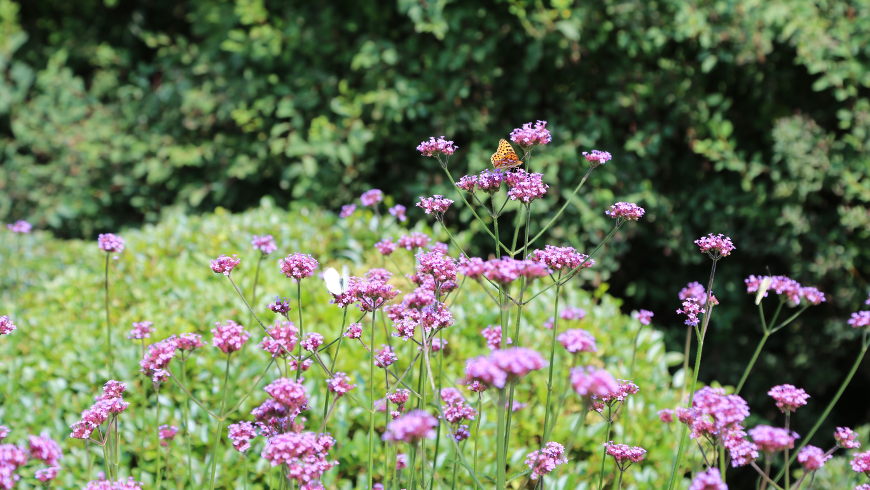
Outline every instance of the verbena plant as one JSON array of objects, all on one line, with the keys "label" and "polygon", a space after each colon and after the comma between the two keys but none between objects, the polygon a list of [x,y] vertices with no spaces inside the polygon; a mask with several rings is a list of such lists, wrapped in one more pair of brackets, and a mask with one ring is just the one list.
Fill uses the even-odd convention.
[{"label": "verbena plant", "polygon": [[[642,220],[646,211],[635,203],[617,202],[602,212],[614,220],[612,230],[585,253],[567,244],[542,245],[540,241],[576,198],[594,170],[605,168],[612,155],[596,149],[582,154],[587,169],[557,210],[538,210],[534,205],[550,188],[534,170],[534,155],[551,140],[545,121],[517,127],[492,156],[492,167],[454,180],[450,159],[458,148],[443,137],[422,141],[417,151],[437,161],[477,224],[473,231],[487,235],[493,244],[487,256],[471,256],[466,245],[469,233],[458,234],[446,223],[455,201],[441,195],[420,198],[417,206],[433,218],[450,243],[439,243],[419,230],[371,241],[383,259],[359,276],[348,276],[301,251],[284,256],[273,271],[286,277],[286,297],[276,297],[265,306],[257,298],[262,264],[279,249],[271,235],[255,235],[250,241],[257,255],[253,275],[240,284],[238,255],[222,255],[210,261],[211,270],[225,281],[245,311],[236,320],[221,321],[211,331],[212,354],[200,333],[180,331],[148,346],[154,327],[151,322],[135,322],[127,337],[138,344],[138,366],[150,386],[148,410],[130,410],[126,383],[111,379],[72,427],[71,438],[84,440],[90,488],[140,488],[124,445],[122,425],[139,416],[156,449],[148,476],[154,487],[209,487],[263,484],[263,475],[248,470],[253,446],[273,468],[265,484],[277,488],[337,486],[343,462],[336,455],[344,444],[360,449],[353,464],[362,474],[344,476],[367,488],[529,488],[566,485],[559,475],[582,467],[574,486],[621,488],[632,483],[629,466],[642,466],[650,454],[636,442],[644,431],[657,431],[669,440],[661,455],[668,488],[717,489],[740,470],[754,473],[761,488],[799,488],[812,485],[814,476],[838,448],[857,449],[859,436],[849,428],[837,428],[836,445],[827,451],[808,444],[859,367],[870,344],[870,311],[855,312],[848,324],[862,330],[862,342],[854,364],[819,420],[801,439],[793,430],[795,413],[810,395],[788,384],[772,387],[769,393],[783,414],[782,427],[746,426],[749,408],[739,394],[768,338],[791,324],[806,308],[826,301],[824,293],[783,276],[750,276],[745,282],[758,307],[762,337],[742,377],[732,387],[697,386],[706,341],[713,328],[716,272],[736,250],[730,237],[710,233],[694,243],[711,261],[706,284],[690,283],[679,295],[678,313],[685,316],[686,342],[680,381],[675,384],[676,407],[655,407],[645,402],[646,393],[669,387],[635,385],[639,341],[654,313],[640,310],[629,348],[622,352],[603,352],[604,339],[577,327],[587,312],[564,304],[622,227]],[[4,444],[0,453],[0,487],[13,488],[23,474],[49,486],[61,467],[61,447],[48,436],[31,436],[25,445]],[[110,379],[120,370],[112,337],[111,258],[125,251],[124,239],[107,233],[97,241],[104,254],[105,357],[103,374]],[[399,204],[385,209],[384,194],[374,188],[361,196],[361,205],[372,210],[371,228],[379,231],[387,220],[405,222],[407,209]],[[190,366],[198,356],[218,356],[222,368],[216,385]],[[221,448],[228,438],[243,469],[232,483],[219,477],[229,469]],[[242,352],[253,341],[252,327],[258,329],[266,361],[255,367]],[[195,451],[194,413],[209,421],[208,445]],[[479,324],[479,308],[490,310],[495,321],[472,340],[463,324]],[[309,312],[328,301],[340,314],[340,322],[325,324]],[[850,463],[855,472],[870,475],[870,453],[853,453]],[[162,451],[178,437],[184,440],[183,460],[171,461]],[[656,410],[662,424],[641,427],[631,417]],[[551,318],[542,326],[533,320],[532,308],[549,309]],[[17,328],[7,316],[0,317],[0,334],[10,334]],[[180,428],[164,422],[165,411],[180,411]],[[579,439],[589,426],[597,428],[598,443]],[[304,293],[306,283],[320,280],[325,281],[318,293]],[[8,229],[21,236],[30,228],[18,222]],[[348,204],[340,214],[348,219],[357,209]],[[411,252],[413,265],[395,255]],[[532,428],[518,437],[521,420]],[[204,453],[209,458],[204,466],[193,461]],[[356,419],[350,430],[340,417]],[[473,349],[455,347],[475,340]],[[163,479],[171,462],[173,478]],[[102,461],[91,460],[96,447]],[[240,410],[256,400],[254,410]],[[240,372],[257,374],[240,380]]]}]

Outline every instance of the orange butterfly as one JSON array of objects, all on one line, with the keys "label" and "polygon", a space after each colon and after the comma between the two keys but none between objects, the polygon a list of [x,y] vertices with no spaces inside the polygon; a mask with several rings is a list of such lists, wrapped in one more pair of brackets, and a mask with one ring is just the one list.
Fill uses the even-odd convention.
[{"label": "orange butterfly", "polygon": [[498,147],[495,153],[491,157],[491,164],[497,169],[508,169],[516,167],[523,163],[519,158],[517,154],[509,142],[504,139],[500,139]]}]

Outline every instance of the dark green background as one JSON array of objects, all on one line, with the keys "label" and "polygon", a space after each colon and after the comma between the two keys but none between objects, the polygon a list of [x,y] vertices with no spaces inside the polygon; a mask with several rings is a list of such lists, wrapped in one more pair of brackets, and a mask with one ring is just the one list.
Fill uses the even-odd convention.
[{"label": "dark green background", "polygon": [[[733,237],[738,250],[722,263],[715,290],[723,305],[717,312],[702,377],[734,384],[760,332],[751,298],[743,293],[742,278],[753,273],[786,274],[828,293],[829,303],[812,309],[787,333],[774,337],[746,391],[758,416],[774,420],[773,406],[763,395],[771,385],[788,382],[804,386],[816,400],[804,413],[807,426],[836,387],[858,349],[855,332],[844,324],[849,312],[862,308],[868,289],[870,226],[867,149],[870,144],[870,2],[775,0],[760,2],[710,1],[366,1],[362,2],[208,1],[0,1],[0,221],[25,218],[62,236],[86,236],[158,220],[167,205],[204,213],[218,206],[240,211],[271,195],[280,206],[303,199],[335,209],[375,185],[409,206],[418,195],[449,191],[435,162],[416,156],[414,145],[430,135],[448,135],[462,148],[452,163],[456,175],[485,168],[496,140],[527,120],[548,119],[554,140],[533,162],[553,187],[542,213],[572,188],[584,168],[577,153],[594,147],[611,151],[615,159],[599,171],[550,237],[552,243],[594,244],[610,226],[601,211],[615,200],[637,201],[649,211],[642,223],[629,227],[601,262],[599,279],[627,300],[626,309],[645,307],[657,311],[656,324],[669,332],[672,350],[681,350],[683,329],[675,315],[677,291],[689,280],[705,281],[708,263],[690,244],[698,235],[720,231]],[[830,421],[839,425],[867,423],[868,369],[865,365]],[[447,217],[456,225],[469,217],[463,214]]]}]

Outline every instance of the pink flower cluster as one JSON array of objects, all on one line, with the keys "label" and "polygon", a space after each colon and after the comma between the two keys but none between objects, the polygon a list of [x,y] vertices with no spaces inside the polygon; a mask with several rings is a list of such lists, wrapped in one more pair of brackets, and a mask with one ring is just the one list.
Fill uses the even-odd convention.
[{"label": "pink flower cluster", "polygon": [[735,248],[730,238],[722,234],[712,234],[712,233],[698,239],[694,242],[699,248],[700,252],[707,254],[711,259],[716,260],[729,255]]},{"label": "pink flower cluster", "polygon": [[751,275],[744,280],[748,293],[756,293],[760,290],[764,291],[762,297],[767,297],[770,290],[783,297],[783,299],[793,306],[797,306],[804,298],[809,304],[817,305],[826,301],[825,294],[814,287],[804,287],[797,281],[786,276],[779,275],[771,276],[759,276]]},{"label": "pink flower cluster", "polygon": [[272,235],[266,234],[268,235],[256,235],[252,236],[251,243],[252,247],[256,250],[260,251],[262,255],[269,255],[277,250],[277,246],[274,239]]},{"label": "pink flower cluster", "polygon": [[435,438],[435,429],[438,424],[438,420],[430,414],[422,410],[413,410],[389,422],[382,437],[384,441],[414,443],[424,438],[431,439]]},{"label": "pink flower cluster", "polygon": [[444,136],[441,136],[436,139],[435,137],[431,137],[427,140],[422,141],[416,148],[423,156],[430,157],[440,155],[444,155],[448,156],[453,154],[458,147],[454,143],[453,141],[446,140]]},{"label": "pink flower cluster", "polygon": [[870,326],[870,310],[862,310],[864,311],[853,312],[848,320],[848,324],[853,328],[861,328],[865,327]]},{"label": "pink flower cluster", "polygon": [[798,437],[796,433],[783,428],[772,427],[767,425],[758,425],[749,430],[748,433],[760,450],[769,453],[790,449],[794,448],[794,442]]},{"label": "pink flower cluster", "polygon": [[450,281],[455,281],[457,274],[457,261],[451,257],[436,251],[421,253],[417,255],[417,279],[423,279],[419,276],[430,276],[435,285],[433,289],[439,290],[444,283]]},{"label": "pink flower cluster", "polygon": [[60,445],[52,439],[45,435],[37,436],[32,435],[28,437],[29,454],[31,458],[36,459],[52,467],[56,466],[62,455],[62,451]]},{"label": "pink flower cluster", "polygon": [[82,412],[80,420],[72,425],[72,429],[71,438],[82,439],[88,439],[94,431],[112,415],[116,415],[126,410],[129,405],[123,398],[123,394],[126,390],[126,385],[120,381],[110,380],[104,385],[102,394],[97,397],[94,404],[89,408]]},{"label": "pink flower cluster", "polygon": [[406,207],[400,204],[396,204],[388,209],[389,214],[393,216],[400,222],[404,222],[407,220],[406,213]]},{"label": "pink flower cluster", "polygon": [[[501,349],[502,333],[502,327],[498,325],[490,325],[482,330],[480,332],[486,341],[487,347],[491,350]],[[512,340],[508,337],[507,344],[511,344]]]},{"label": "pink flower cluster", "polygon": [[772,397],[776,402],[776,406],[784,413],[794,412],[799,407],[806,405],[809,396],[806,391],[789,384],[773,386],[768,392],[768,395]]},{"label": "pink flower cluster", "polygon": [[430,197],[419,197],[420,201],[415,205],[424,210],[427,215],[433,214],[440,219],[453,203],[454,201],[441,195],[434,195]]},{"label": "pink flower cluster", "polygon": [[387,256],[392,254],[398,247],[398,245],[388,238],[385,238],[375,244],[375,248],[383,255]]},{"label": "pink flower cluster", "polygon": [[614,458],[620,471],[625,471],[631,464],[638,463],[644,459],[647,451],[641,447],[631,446],[624,444],[614,444],[612,441],[607,443],[606,449],[606,453]]},{"label": "pink flower cluster", "polygon": [[468,360],[465,367],[466,382],[479,381],[489,386],[494,386],[500,389],[504,387],[509,379],[513,380],[524,376],[534,370],[539,370],[546,366],[546,362],[540,354],[533,350],[519,347],[496,350],[486,356],[480,356]]},{"label": "pink flower cluster", "polygon": [[270,353],[273,358],[283,357],[292,353],[296,347],[298,339],[298,328],[290,321],[277,320],[268,331],[268,334],[264,336],[260,346],[263,350]]},{"label": "pink flower cluster", "polygon": [[399,247],[409,250],[413,250],[417,248],[425,248],[431,240],[429,236],[421,232],[413,232],[411,233],[400,237],[397,243]]},{"label": "pink flower cluster", "polygon": [[337,465],[337,461],[330,461],[328,452],[335,445],[335,441],[330,434],[309,432],[290,432],[273,436],[269,438],[261,454],[262,457],[270,462],[272,466],[286,465],[285,473],[288,479],[294,480],[300,485],[300,489],[309,489],[322,488],[319,484],[319,480],[325,472]]},{"label": "pink flower cluster", "polygon": [[143,488],[142,483],[138,482],[132,476],[125,480],[119,480],[113,481],[102,478],[98,480],[91,481],[87,483],[83,490],[142,490]]},{"label": "pink flower cluster", "polygon": [[6,335],[10,334],[15,331],[17,327],[9,317],[5,315],[0,316],[0,335]]},{"label": "pink flower cluster", "polygon": [[29,234],[32,230],[32,225],[28,222],[24,220],[18,220],[13,223],[6,224],[7,229],[14,233],[25,234]]},{"label": "pink flower cluster", "polygon": [[362,194],[360,197],[360,200],[363,206],[370,207],[375,205],[383,200],[384,196],[382,191],[378,189],[370,189]]},{"label": "pink flower cluster", "polygon": [[583,352],[596,352],[597,348],[594,336],[585,330],[579,329],[570,329],[558,335],[557,339],[566,350],[572,354],[577,354]]},{"label": "pink flower cluster", "polygon": [[440,394],[443,401],[442,410],[443,416],[446,421],[451,424],[456,424],[466,420],[474,420],[478,412],[472,407],[467,405],[466,401],[460,392],[455,388],[449,387],[441,389]]},{"label": "pink flower cluster", "polygon": [[602,412],[605,406],[612,406],[624,402],[630,394],[631,395],[636,394],[639,390],[638,386],[632,382],[624,380],[617,380],[617,388],[601,395],[595,394],[591,395],[594,410],[600,413]]},{"label": "pink flower cluster", "polygon": [[693,480],[688,490],[728,490],[728,486],[722,481],[719,470],[715,468],[711,468],[698,474]]},{"label": "pink flower cluster", "polygon": [[265,387],[264,389],[274,400],[290,410],[297,412],[306,409],[308,401],[306,392],[301,380],[298,382],[288,378],[278,378]]},{"label": "pink flower cluster", "polygon": [[542,449],[534,451],[528,454],[525,460],[525,464],[531,469],[531,473],[530,477],[533,481],[555,470],[557,466],[567,463],[564,446],[556,442],[548,442]]},{"label": "pink flower cluster", "polygon": [[589,260],[587,255],[578,252],[572,247],[558,247],[550,245],[546,245],[544,249],[534,250],[531,255],[531,259],[540,263],[553,270],[574,269],[582,267],[591,267],[594,262]]},{"label": "pink flower cluster", "polygon": [[821,468],[832,456],[816,446],[808,445],[803,448],[798,452],[797,459],[799,461],[806,471],[815,471]]},{"label": "pink flower cluster", "polygon": [[[483,270],[483,276],[491,281],[503,284],[508,284],[522,277],[530,280],[535,278],[544,277],[550,274],[549,270],[545,265],[533,260],[519,260],[508,257],[498,259],[491,259],[484,263]],[[465,274],[471,278],[478,278],[473,276]]]},{"label": "pink flower cluster", "polygon": [[551,140],[551,136],[550,131],[546,128],[547,121],[539,120],[534,123],[530,122],[522,124],[522,127],[513,129],[510,134],[510,140],[524,147],[530,147],[536,145],[547,145]]},{"label": "pink flower cluster", "polygon": [[651,321],[654,316],[654,312],[644,309],[640,310],[632,313],[632,317],[636,319],[643,325],[650,325]]},{"label": "pink flower cluster", "polygon": [[324,341],[324,336],[316,332],[309,332],[301,342],[301,347],[305,350],[311,352],[316,352],[318,348],[322,345]]},{"label": "pink flower cluster", "polygon": [[351,277],[348,282],[346,291],[338,295],[334,295],[333,303],[341,307],[346,307],[352,304],[356,304],[361,311],[370,312],[378,310],[382,307],[389,301],[396,297],[400,293],[394,287],[384,280],[378,277],[365,278]]},{"label": "pink flower cluster", "polygon": [[144,339],[149,338],[151,334],[154,330],[153,327],[153,323],[149,321],[143,321],[141,322],[133,322],[132,327],[133,327],[128,334],[127,338],[129,339],[140,340]]},{"label": "pink flower cluster", "polygon": [[111,233],[101,234],[98,237],[98,247],[103,251],[109,253],[122,253],[125,247],[125,241],[121,237]]},{"label": "pink flower cluster", "polygon": [[517,170],[506,174],[505,180],[509,188],[507,195],[512,200],[520,201],[526,204],[543,197],[550,186],[543,182],[543,174],[539,173],[529,173],[522,169]]},{"label": "pink flower cluster", "polygon": [[177,338],[173,335],[165,339],[148,346],[147,350],[140,362],[140,371],[147,376],[151,377],[153,382],[158,384],[169,378],[169,372],[165,369],[175,355],[178,348]]},{"label": "pink flower cluster", "polygon": [[582,397],[603,397],[615,392],[619,389],[619,384],[612,375],[603,369],[598,368],[591,366],[573,368],[570,373],[570,382],[575,392]]},{"label": "pink flower cluster", "polygon": [[356,204],[346,204],[341,207],[339,214],[339,218],[347,218],[351,216],[356,210]]},{"label": "pink flower cluster", "polygon": [[159,426],[158,431],[158,436],[160,440],[160,446],[167,447],[169,442],[173,440],[177,433],[179,429],[175,426],[163,424]]},{"label": "pink flower cluster", "polygon": [[691,409],[677,408],[677,414],[680,421],[687,424],[691,430],[691,437],[696,439],[704,436],[714,438],[718,437],[723,438],[727,433],[737,430],[743,430],[741,425],[749,414],[749,407],[745,400],[739,396],[734,394],[726,395],[724,389],[720,388],[705,387],[695,392]]},{"label": "pink flower cluster", "polygon": [[240,259],[235,255],[231,256],[221,255],[210,262],[210,264],[212,271],[218,274],[222,274],[229,277],[233,269],[239,265]]},{"label": "pink flower cluster", "polygon": [[850,428],[844,427],[837,427],[834,434],[834,437],[838,446],[845,449],[855,449],[860,447],[860,442],[857,440],[858,434]]},{"label": "pink flower cluster", "polygon": [[686,317],[683,324],[690,326],[697,326],[699,322],[699,316],[703,311],[701,305],[697,299],[693,298],[688,298],[682,301],[682,307],[676,310],[676,313],[685,315]]},{"label": "pink flower cluster", "polygon": [[375,358],[374,362],[377,367],[385,368],[395,363],[398,359],[396,355],[390,346],[385,345],[375,354]]},{"label": "pink flower cluster", "polygon": [[593,167],[604,164],[611,160],[612,156],[609,152],[605,151],[597,150],[592,150],[589,152],[582,152],[583,157],[589,162],[592,163]]},{"label": "pink flower cluster", "polygon": [[357,386],[350,383],[350,378],[343,372],[336,372],[332,378],[327,379],[327,385],[330,392],[335,393],[337,398],[353,390]]},{"label": "pink flower cluster", "polygon": [[864,451],[866,452],[858,453],[854,454],[853,458],[850,462],[850,465],[854,472],[863,473],[870,477],[870,451]]},{"label": "pink flower cluster", "polygon": [[228,437],[231,441],[234,448],[238,451],[243,453],[249,450],[251,446],[250,441],[254,439],[257,435],[256,428],[251,422],[245,421],[228,425]]},{"label": "pink flower cluster", "polygon": [[294,253],[287,256],[279,261],[280,268],[282,272],[286,277],[294,279],[298,281],[304,278],[312,276],[315,270],[319,265],[318,261],[308,254],[298,253]]},{"label": "pink flower cluster", "polygon": [[633,203],[623,202],[618,202],[612,205],[604,213],[612,219],[628,221],[638,221],[645,213],[645,209]]},{"label": "pink flower cluster", "polygon": [[213,337],[212,344],[226,354],[230,354],[241,349],[245,343],[249,340],[250,336],[245,330],[243,326],[231,320],[228,320],[224,323],[217,322],[216,327],[211,330]]},{"label": "pink flower cluster", "polygon": [[267,305],[270,311],[279,314],[286,316],[289,311],[291,311],[291,307],[289,301],[285,298],[276,297],[275,300]]}]

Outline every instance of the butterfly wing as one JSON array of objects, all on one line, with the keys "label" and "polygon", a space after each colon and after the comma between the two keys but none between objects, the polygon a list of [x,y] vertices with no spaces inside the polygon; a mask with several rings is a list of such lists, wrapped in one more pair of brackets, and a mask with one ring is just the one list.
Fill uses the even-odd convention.
[{"label": "butterfly wing", "polygon": [[494,167],[498,169],[507,169],[517,167],[523,163],[519,158],[516,152],[507,140],[501,138],[496,152],[491,157],[491,162]]}]

